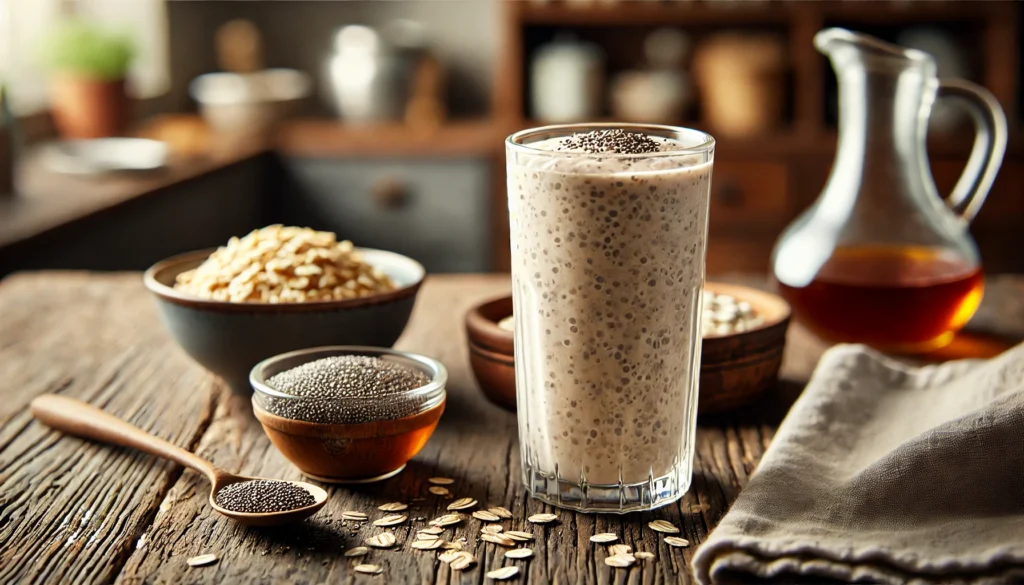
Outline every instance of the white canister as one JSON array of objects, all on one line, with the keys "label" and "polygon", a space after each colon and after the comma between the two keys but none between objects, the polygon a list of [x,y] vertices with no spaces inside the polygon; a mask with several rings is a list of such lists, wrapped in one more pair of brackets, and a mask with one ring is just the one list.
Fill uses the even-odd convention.
[{"label": "white canister", "polygon": [[532,115],[540,120],[548,122],[570,122],[596,118],[600,113],[603,93],[604,65],[604,55],[599,47],[590,43],[566,40],[556,40],[539,48],[534,55],[531,68],[531,105]]}]

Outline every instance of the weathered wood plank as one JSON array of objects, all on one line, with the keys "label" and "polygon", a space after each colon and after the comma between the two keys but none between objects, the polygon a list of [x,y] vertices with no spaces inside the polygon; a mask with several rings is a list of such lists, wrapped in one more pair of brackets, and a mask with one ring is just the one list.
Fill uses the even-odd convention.
[{"label": "weathered wood plank", "polygon": [[[380,515],[375,506],[390,501],[411,502],[410,521],[394,530],[403,547],[385,551],[373,551],[364,561],[382,564],[392,580],[422,583],[479,583],[482,569],[457,574],[435,560],[434,553],[411,550],[408,546],[415,528],[444,513],[449,500],[426,493],[428,476],[443,476],[455,479],[454,494],[474,497],[484,504],[507,506],[520,519],[540,508],[517,490],[518,448],[515,443],[516,418],[484,401],[472,381],[464,348],[460,315],[475,299],[505,290],[508,283],[491,278],[447,277],[430,282],[422,290],[413,322],[398,346],[425,353],[443,361],[450,371],[449,401],[443,422],[423,452],[399,476],[372,486],[332,488],[327,507],[305,526],[283,531],[262,531],[242,528],[218,517],[205,503],[205,479],[187,471],[168,495],[168,502],[157,517],[144,545],[135,551],[118,579],[120,583],[180,582],[355,582],[358,578],[341,552],[382,530],[368,525],[354,531],[340,521],[341,511],[352,509]],[[299,474],[270,444],[252,415],[248,400],[225,395],[212,424],[198,447],[199,454],[230,470],[256,475],[300,478]],[[458,534],[467,538],[482,567],[491,568],[501,566],[503,551],[494,545],[477,546],[480,523],[471,519],[459,527]],[[223,559],[214,566],[189,570],[184,559],[205,552],[215,552]],[[543,546],[535,546],[536,558],[529,564],[540,569],[546,560]],[[470,298],[456,293],[461,289],[475,292]],[[514,526],[528,530],[524,521]]]},{"label": "weathered wood plank", "polygon": [[0,571],[0,583],[56,582],[83,583],[112,581],[150,523],[165,494],[180,474],[180,468],[144,455],[64,437],[31,420],[26,404],[37,395],[50,391],[86,400],[183,447],[191,448],[208,425],[216,392],[212,379],[172,345],[156,325],[155,309],[144,291],[138,274],[100,277],[54,274],[6,279],[0,286],[0,463]]},{"label": "weathered wood plank", "polygon": [[[301,477],[270,444],[252,416],[248,399],[225,392],[178,350],[162,330],[137,276],[49,274],[17,277],[0,285],[0,487],[0,582],[47,581],[146,583],[292,582],[325,583],[399,582],[430,584],[481,584],[484,572],[506,564],[501,547],[476,541],[482,524],[472,519],[457,528],[481,564],[461,574],[436,561],[433,553],[409,550],[414,530],[442,513],[449,500],[427,494],[427,477],[438,475],[455,478],[453,493],[511,509],[515,517],[502,525],[535,533],[533,560],[514,562],[525,570],[518,583],[603,584],[691,583],[690,558],[752,475],[780,420],[798,394],[824,346],[796,326],[791,331],[780,387],[743,411],[699,421],[692,488],[677,504],[649,513],[625,516],[583,515],[558,510],[559,522],[545,527],[526,524],[527,515],[551,509],[528,498],[520,482],[515,416],[485,402],[473,381],[468,367],[461,316],[474,301],[508,289],[505,277],[443,276],[425,284],[412,322],[399,347],[437,357],[449,367],[449,407],[434,437],[403,474],[375,485],[331,488],[328,506],[310,522],[285,529],[246,529],[216,515],[206,505],[208,486],[202,477],[142,455],[57,436],[30,420],[25,406],[38,393],[55,391],[85,399],[181,445],[190,447],[227,469],[260,476]],[[397,500],[411,503],[410,522],[394,529],[401,546],[363,559],[385,566],[384,578],[356,575],[342,552],[383,529],[342,523],[341,511],[354,508],[378,517],[377,504]],[[621,571],[605,566],[606,547],[589,543],[590,535],[605,531],[618,533],[621,542],[657,554],[657,559]],[[669,548],[646,524],[657,517],[674,523],[695,546],[682,550]],[[185,558],[205,552],[216,552],[222,560],[207,568],[187,568]]]},{"label": "weathered wood plank", "polygon": [[[373,513],[381,502],[427,498],[409,513],[413,521],[394,530],[402,546],[390,551],[373,551],[366,561],[384,565],[389,581],[417,583],[481,583],[483,572],[506,564],[501,547],[477,541],[480,523],[470,519],[455,532],[468,540],[467,546],[481,561],[477,568],[463,573],[453,572],[430,553],[411,550],[408,545],[416,527],[443,513],[448,500],[426,494],[427,477],[438,475],[455,478],[454,494],[471,496],[488,505],[505,505],[516,517],[504,527],[526,530],[537,535],[531,562],[515,562],[525,570],[519,583],[690,583],[688,565],[693,549],[671,549],[646,525],[651,519],[664,518],[683,528],[683,536],[695,543],[702,542],[741,486],[734,470],[754,465],[761,451],[749,451],[745,462],[739,445],[726,446],[724,430],[714,428],[700,429],[694,488],[679,504],[651,513],[624,517],[583,515],[553,510],[528,498],[518,477],[519,457],[514,416],[484,402],[469,372],[461,320],[462,313],[477,300],[507,290],[507,281],[500,277],[447,276],[429,281],[422,291],[413,320],[398,347],[436,357],[448,366],[450,377],[448,410],[431,442],[402,475],[379,484],[354,488],[332,488],[327,508],[306,526],[278,532],[243,529],[217,517],[205,504],[205,480],[187,471],[172,489],[144,544],[134,552],[118,579],[120,583],[163,582],[257,582],[291,580],[298,582],[355,582],[366,577],[356,576],[340,553],[380,530],[366,526],[354,531],[339,520],[343,510],[352,509]],[[259,475],[298,478],[298,473],[269,445],[243,399],[225,396],[199,447],[200,454],[231,470]],[[620,534],[620,541],[657,554],[655,562],[640,563],[628,572],[605,566],[606,548],[589,542],[590,535],[607,531]],[[223,557],[217,565],[199,569],[185,567],[185,558],[210,551]],[[556,511],[560,521],[550,526],[530,526],[525,516],[542,511]],[[729,436],[736,442],[739,430],[729,430]],[[756,436],[756,426],[741,431]]]}]

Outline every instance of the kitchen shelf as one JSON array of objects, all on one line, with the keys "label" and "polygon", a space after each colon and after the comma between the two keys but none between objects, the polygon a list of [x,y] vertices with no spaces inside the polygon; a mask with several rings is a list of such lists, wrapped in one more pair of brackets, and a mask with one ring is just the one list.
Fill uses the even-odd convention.
[{"label": "kitchen shelf", "polygon": [[826,2],[821,5],[823,16],[830,20],[840,20],[845,23],[854,24],[918,25],[939,22],[961,23],[970,22],[984,22],[993,17],[1002,14],[1013,15],[1012,2],[984,1],[961,2],[948,0],[924,1],[919,0],[909,1],[896,0],[865,2],[845,0],[847,1]]},{"label": "kitchen shelf", "polygon": [[851,0],[809,3],[797,0],[725,1],[672,0],[657,2],[634,2],[624,1],[609,3],[594,2],[588,3],[552,1],[545,2],[514,2],[520,23],[528,25],[583,26],[718,26],[786,24],[811,14],[828,19],[841,20],[854,24],[874,24],[881,22],[891,25],[973,21],[982,22],[1001,12],[1006,13],[1009,2],[956,2],[949,0],[921,1],[880,0],[864,1]]},{"label": "kitchen shelf", "polygon": [[633,2],[580,4],[556,2],[544,3],[516,2],[520,22],[527,25],[592,26],[625,26],[702,25],[767,24],[788,22],[791,9],[787,3],[773,2],[734,2],[711,3],[689,1],[654,3]]}]

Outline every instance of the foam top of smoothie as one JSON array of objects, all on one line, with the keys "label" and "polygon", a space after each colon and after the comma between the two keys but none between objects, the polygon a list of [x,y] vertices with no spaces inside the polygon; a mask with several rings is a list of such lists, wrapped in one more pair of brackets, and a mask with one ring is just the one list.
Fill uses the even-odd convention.
[{"label": "foam top of smoothie", "polygon": [[[704,157],[689,152],[692,147],[673,139],[614,128],[610,128],[551,138],[523,145],[537,152],[521,156],[518,160],[522,166],[552,171],[591,174],[634,172],[683,168],[701,164]],[[679,156],[643,156],[653,154],[679,152]],[[547,154],[576,154],[584,156],[551,156]]]}]

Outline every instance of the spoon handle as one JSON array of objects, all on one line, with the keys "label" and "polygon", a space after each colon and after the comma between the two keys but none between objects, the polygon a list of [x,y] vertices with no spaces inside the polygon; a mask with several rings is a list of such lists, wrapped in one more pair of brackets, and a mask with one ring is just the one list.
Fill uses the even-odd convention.
[{"label": "spoon handle", "polygon": [[79,400],[52,394],[44,394],[31,401],[30,408],[35,418],[54,429],[85,438],[140,450],[162,458],[166,458],[205,474],[212,480],[215,475],[215,469],[211,464],[188,451],[144,431],[110,414]]}]

